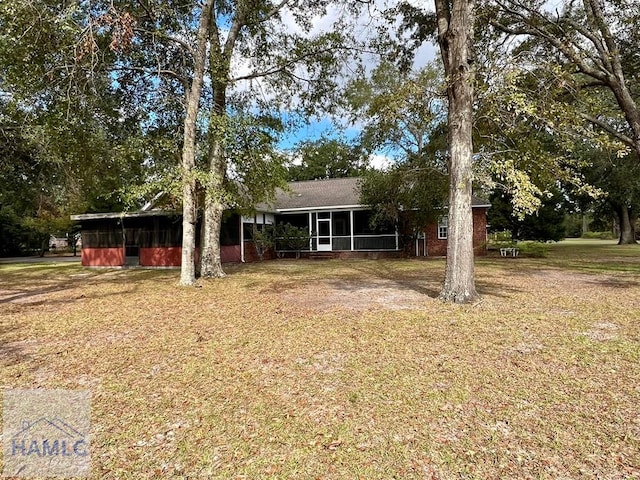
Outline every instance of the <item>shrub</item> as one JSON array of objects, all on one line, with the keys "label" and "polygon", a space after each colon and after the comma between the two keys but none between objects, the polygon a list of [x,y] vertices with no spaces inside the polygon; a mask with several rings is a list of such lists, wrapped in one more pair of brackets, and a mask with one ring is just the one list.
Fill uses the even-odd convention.
[{"label": "shrub", "polygon": [[518,242],[516,246],[519,250],[519,254],[522,256],[540,258],[546,257],[549,249],[548,244],[540,242],[532,241],[525,241],[521,242]]},{"label": "shrub", "polygon": [[581,236],[581,238],[588,239],[595,239],[610,240],[615,239],[614,234],[613,236],[612,232],[605,231],[603,232],[584,232]]},{"label": "shrub", "polygon": [[509,230],[506,230],[502,231],[496,232],[489,234],[489,240],[494,243],[507,242],[511,242],[512,240],[512,234]]}]

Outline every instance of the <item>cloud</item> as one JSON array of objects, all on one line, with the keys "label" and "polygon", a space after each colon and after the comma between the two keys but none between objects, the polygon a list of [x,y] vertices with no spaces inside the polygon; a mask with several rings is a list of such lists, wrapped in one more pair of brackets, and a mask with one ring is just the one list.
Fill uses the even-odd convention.
[{"label": "cloud", "polygon": [[394,162],[390,157],[383,155],[378,154],[374,154],[369,157],[370,165],[373,168],[377,170],[385,170],[389,168]]}]

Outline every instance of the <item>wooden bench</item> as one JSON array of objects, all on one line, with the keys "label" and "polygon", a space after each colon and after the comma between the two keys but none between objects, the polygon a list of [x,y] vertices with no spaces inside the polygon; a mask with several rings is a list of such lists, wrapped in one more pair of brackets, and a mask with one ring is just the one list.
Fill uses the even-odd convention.
[{"label": "wooden bench", "polygon": [[519,249],[514,247],[509,247],[505,248],[500,248],[500,253],[502,257],[510,256],[514,257],[518,257],[519,253]]}]

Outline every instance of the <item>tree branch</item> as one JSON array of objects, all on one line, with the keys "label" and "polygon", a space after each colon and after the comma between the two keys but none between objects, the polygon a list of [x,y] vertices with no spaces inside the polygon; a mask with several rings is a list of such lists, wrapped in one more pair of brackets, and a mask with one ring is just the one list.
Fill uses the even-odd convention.
[{"label": "tree branch", "polygon": [[334,51],[340,50],[340,47],[329,47],[329,48],[308,52],[288,61],[281,65],[261,72],[255,72],[245,75],[233,78],[228,81],[235,82],[242,80],[249,80],[263,77],[285,71],[286,69],[307,58]]},{"label": "tree branch", "polygon": [[601,120],[596,117],[583,113],[579,113],[580,117],[589,122],[604,130],[631,148],[635,148],[635,144],[633,139],[622,133],[617,130],[607,123]]},{"label": "tree branch", "polygon": [[168,40],[172,42],[176,43],[182,47],[189,55],[193,56],[194,52],[192,46],[184,40],[178,38],[167,34],[160,31],[150,31],[145,29],[139,28],[135,28],[134,31],[138,33],[141,33]]},{"label": "tree branch", "polygon": [[127,66],[114,67],[114,71],[125,71],[140,72],[150,76],[156,75],[160,76],[164,75],[173,78],[177,80],[187,89],[189,88],[189,80],[185,77],[172,70],[158,68],[153,70],[143,67]]}]

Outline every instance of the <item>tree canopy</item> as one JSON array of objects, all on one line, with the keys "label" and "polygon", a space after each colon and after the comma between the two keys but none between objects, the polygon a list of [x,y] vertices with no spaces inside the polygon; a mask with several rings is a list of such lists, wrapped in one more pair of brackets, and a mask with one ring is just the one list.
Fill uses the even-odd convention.
[{"label": "tree canopy", "polygon": [[361,146],[356,144],[351,144],[345,141],[334,138],[323,138],[313,141],[302,141],[291,153],[291,159],[288,166],[288,181],[299,181],[360,176],[367,170],[368,160],[365,152]]}]

